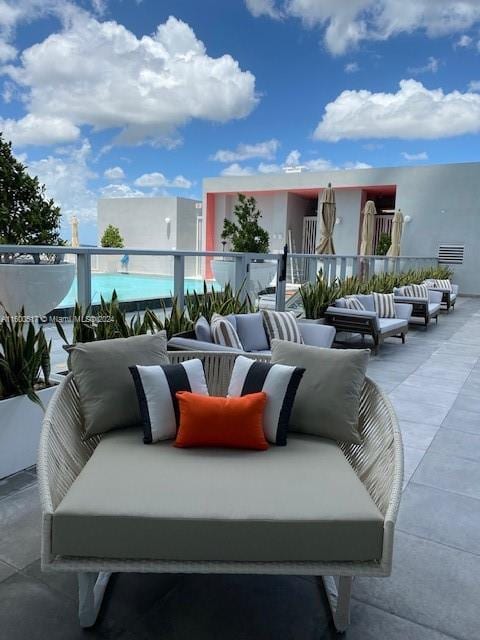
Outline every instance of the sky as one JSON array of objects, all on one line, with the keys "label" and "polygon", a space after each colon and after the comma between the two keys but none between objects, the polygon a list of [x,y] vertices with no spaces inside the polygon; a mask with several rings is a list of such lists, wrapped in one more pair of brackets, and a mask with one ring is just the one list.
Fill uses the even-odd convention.
[{"label": "sky", "polygon": [[97,198],[172,195],[201,198],[203,177],[280,172],[287,166],[301,165],[304,171],[434,163],[479,161],[480,119],[480,0],[147,0],[0,0],[0,130],[13,144],[14,153],[44,185],[63,211],[63,237],[69,238],[69,218],[75,213],[80,220],[80,242],[95,243]]}]

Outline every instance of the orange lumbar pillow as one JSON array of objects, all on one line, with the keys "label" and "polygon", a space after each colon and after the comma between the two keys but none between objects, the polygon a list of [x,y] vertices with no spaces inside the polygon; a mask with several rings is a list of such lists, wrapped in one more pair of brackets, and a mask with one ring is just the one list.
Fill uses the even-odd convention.
[{"label": "orange lumbar pillow", "polygon": [[179,427],[174,445],[178,447],[221,447],[266,450],[269,446],[265,438],[263,426],[263,418],[267,397],[265,392],[252,393],[241,397],[219,397],[207,396],[183,391],[176,394],[180,411]]}]

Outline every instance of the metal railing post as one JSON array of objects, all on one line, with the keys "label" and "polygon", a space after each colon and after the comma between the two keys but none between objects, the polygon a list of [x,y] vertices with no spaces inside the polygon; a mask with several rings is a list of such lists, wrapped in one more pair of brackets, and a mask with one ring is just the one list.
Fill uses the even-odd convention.
[{"label": "metal railing post", "polygon": [[284,253],[277,258],[276,288],[275,309],[278,311],[285,311],[286,280],[287,256],[287,251],[285,247]]},{"label": "metal railing post", "polygon": [[241,293],[240,297],[243,299],[246,297],[247,291],[246,292],[247,284],[247,262],[246,255],[235,256],[235,266],[234,283],[231,283],[233,287],[235,294]]},{"label": "metal railing post", "polygon": [[177,304],[180,311],[184,308],[185,304],[184,295],[184,288],[185,266],[184,255],[174,255],[174,295],[177,301]]},{"label": "metal railing post", "polygon": [[91,282],[91,255],[88,253],[78,253],[76,266],[77,276],[77,299],[80,305],[85,309],[90,306],[92,301]]}]

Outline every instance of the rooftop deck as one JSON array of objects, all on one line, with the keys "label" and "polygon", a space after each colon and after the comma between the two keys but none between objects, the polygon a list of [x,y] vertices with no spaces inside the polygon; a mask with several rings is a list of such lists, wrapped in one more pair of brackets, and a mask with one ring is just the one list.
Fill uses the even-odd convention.
[{"label": "rooftop deck", "polygon": [[[449,315],[442,313],[437,327],[412,329],[404,346],[396,339],[389,340],[370,361],[369,374],[388,393],[396,409],[402,428],[405,448],[405,487],[396,532],[393,575],[388,579],[356,578],[353,591],[352,624],[345,637],[349,640],[471,640],[480,637],[478,611],[480,599],[480,361],[480,299],[463,298]],[[121,640],[174,639],[268,640],[335,639],[321,588],[314,578],[299,577],[160,575],[119,575],[112,579],[98,624],[92,631],[81,632],[76,612],[77,586],[73,574],[42,574],[39,567],[40,515],[35,475],[32,469],[0,482],[0,601],[1,637],[7,640],[73,640],[84,637]],[[57,367],[65,361],[57,340],[54,351]]]}]

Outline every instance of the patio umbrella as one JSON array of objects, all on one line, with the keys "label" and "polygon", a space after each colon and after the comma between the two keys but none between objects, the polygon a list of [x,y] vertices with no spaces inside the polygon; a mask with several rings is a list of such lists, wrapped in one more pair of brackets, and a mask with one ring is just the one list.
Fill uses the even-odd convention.
[{"label": "patio umbrella", "polygon": [[74,215],[73,215],[70,220],[71,226],[71,246],[74,247],[78,247],[79,245],[79,237],[78,233],[79,223],[78,218]]},{"label": "patio umbrella", "polygon": [[372,255],[373,251],[373,245],[376,209],[373,201],[368,200],[365,205],[363,213],[363,220],[361,238],[360,255]]},{"label": "patio umbrella", "polygon": [[318,254],[334,254],[335,252],[333,241],[333,234],[336,218],[336,211],[335,194],[330,182],[325,190],[324,190],[321,203],[321,221],[320,242],[316,249]]},{"label": "patio umbrella", "polygon": [[397,210],[394,215],[392,224],[391,243],[386,256],[392,257],[396,257],[400,256],[400,247],[404,220],[403,215],[400,209]]}]

